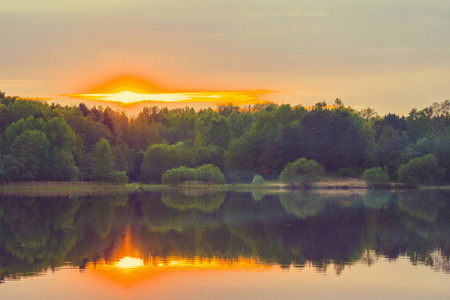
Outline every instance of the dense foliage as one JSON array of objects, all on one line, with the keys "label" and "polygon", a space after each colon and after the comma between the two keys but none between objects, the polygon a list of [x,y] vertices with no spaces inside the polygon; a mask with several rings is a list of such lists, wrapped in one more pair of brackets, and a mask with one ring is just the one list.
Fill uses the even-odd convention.
[{"label": "dense foliage", "polygon": [[387,187],[390,185],[390,180],[388,172],[380,167],[373,167],[364,171],[363,177],[368,187],[378,188],[382,188]]},{"label": "dense foliage", "polygon": [[260,185],[264,183],[265,183],[265,181],[263,177],[261,175],[257,174],[253,177],[252,184]]},{"label": "dense foliage", "polygon": [[219,184],[224,184],[225,180],[224,174],[221,172],[219,168],[215,166],[210,164],[206,164],[196,168],[188,168],[183,166],[165,171],[162,177],[162,183],[171,185],[176,186],[182,184],[186,182],[195,182]]},{"label": "dense foliage", "polygon": [[[278,105],[269,103],[242,107],[231,105],[219,105],[216,110],[210,108],[197,111],[189,108],[170,110],[166,108],[146,107],[136,116],[128,116],[122,112],[114,111],[108,107],[88,107],[82,103],[77,106],[61,106],[6,96],[0,92],[0,181],[120,181],[132,180],[159,183],[165,171],[183,166],[192,169],[209,163],[217,167],[225,174],[227,182],[251,182],[256,173],[266,179],[277,179],[286,166],[300,158],[313,159],[323,166],[327,173],[362,175],[365,169],[387,166],[391,180],[397,180],[399,167],[414,158],[433,153],[445,171],[442,176],[443,182],[450,183],[450,100],[434,104],[422,110],[413,109],[406,118],[391,113],[381,118],[370,108],[358,112],[337,101],[335,107],[328,110],[323,102],[308,110],[302,106]],[[110,148],[99,157],[99,141],[105,150],[107,141]]]},{"label": "dense foliage", "polygon": [[292,187],[301,186],[299,187],[307,188],[311,187],[316,182],[320,180],[324,174],[324,168],[318,163],[314,159],[308,160],[304,158],[301,158],[292,163],[288,163],[284,170],[282,171],[280,176],[280,180],[288,184]]},{"label": "dense foliage", "polygon": [[430,185],[435,184],[440,182],[441,177],[444,172],[444,168],[440,167],[437,159],[435,155],[431,154],[428,154],[423,156],[411,159],[408,163],[401,165],[399,171],[399,181],[405,183],[409,186],[414,187],[420,185]]}]

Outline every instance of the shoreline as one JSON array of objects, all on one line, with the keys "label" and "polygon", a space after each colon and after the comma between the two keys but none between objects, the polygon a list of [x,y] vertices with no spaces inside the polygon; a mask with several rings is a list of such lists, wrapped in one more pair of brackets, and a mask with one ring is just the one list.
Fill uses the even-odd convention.
[{"label": "shoreline", "polygon": [[[202,184],[185,184],[173,187],[169,185],[140,183],[116,184],[92,182],[24,182],[4,183],[0,184],[0,195],[35,196],[67,196],[74,195],[78,196],[91,195],[103,195],[137,191],[178,190],[194,189],[216,191],[230,191],[253,192],[262,191],[276,193],[283,193],[293,191],[304,191],[304,189],[287,189],[285,183],[273,182],[268,181],[262,184],[243,183],[235,184],[214,185]],[[313,191],[330,193],[337,192],[346,192],[358,191],[358,193],[369,190],[398,190],[409,189],[397,183],[392,183],[392,188],[382,189],[374,189],[367,186],[364,180],[355,178],[346,178],[344,179],[326,179],[317,183],[308,191]],[[421,186],[416,189],[450,189],[450,186]]]},{"label": "shoreline", "polygon": [[92,182],[47,182],[44,181],[40,182],[20,182],[0,183],[0,195],[9,196],[22,196],[26,197],[33,196],[80,196],[103,195],[113,195],[138,190],[139,185],[133,184],[111,184]]}]

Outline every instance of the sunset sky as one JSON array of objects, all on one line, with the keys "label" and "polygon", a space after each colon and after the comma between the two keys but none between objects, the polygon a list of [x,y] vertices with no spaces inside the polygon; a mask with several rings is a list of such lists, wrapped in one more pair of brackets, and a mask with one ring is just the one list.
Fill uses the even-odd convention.
[{"label": "sunset sky", "polygon": [[[85,100],[60,95],[112,93],[98,88],[115,79],[127,77],[148,83],[143,94],[152,95],[160,93],[184,94],[208,92],[212,104],[217,97],[225,101],[237,94],[252,95],[254,99],[309,106],[324,100],[331,104],[336,97],[356,109],[372,107],[381,114],[392,112],[407,114],[412,107],[421,108],[450,98],[450,38],[450,1],[410,0],[364,0],[308,1],[228,0],[224,1],[120,0],[0,0],[0,89],[8,95],[61,99],[69,104]],[[183,106],[199,99],[185,99]],[[220,92],[233,92],[222,97]]]}]

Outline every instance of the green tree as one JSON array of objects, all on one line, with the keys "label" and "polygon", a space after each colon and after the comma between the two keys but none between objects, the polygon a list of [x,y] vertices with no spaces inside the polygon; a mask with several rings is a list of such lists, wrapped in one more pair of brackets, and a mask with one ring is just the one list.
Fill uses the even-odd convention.
[{"label": "green tree", "polygon": [[207,182],[211,183],[222,184],[225,182],[225,178],[223,173],[221,172],[219,168],[211,164],[206,164],[196,168],[197,178],[197,180],[201,182]]},{"label": "green tree", "polygon": [[264,178],[260,175],[257,174],[253,177],[252,184],[258,185],[262,185],[264,182],[265,184],[265,182]]},{"label": "green tree", "polygon": [[8,154],[10,155],[5,155],[2,159],[0,167],[2,168],[2,174],[0,174],[0,181],[11,182],[20,181],[22,178],[22,170],[24,170],[24,165],[21,160],[18,159],[12,155]]},{"label": "green tree", "polygon": [[212,144],[223,148],[227,148],[231,138],[231,128],[228,120],[224,117],[220,116],[218,119],[214,118],[211,122],[211,126],[208,131],[206,137],[208,142]]},{"label": "green tree", "polygon": [[256,133],[263,134],[263,135],[269,133],[269,132],[277,129],[279,125],[279,119],[278,121],[277,111],[272,111],[270,112],[259,115],[256,121],[253,126],[252,130]]},{"label": "green tree", "polygon": [[258,158],[257,154],[261,153],[264,142],[262,137],[252,132],[248,132],[237,140],[233,141],[229,146],[226,153],[225,168],[228,175],[233,182],[251,182],[253,175],[258,172]]},{"label": "green tree", "polygon": [[139,115],[138,118],[130,120],[129,135],[124,137],[127,142],[129,146],[139,150],[145,151],[149,146],[156,143],[160,138],[159,134],[160,128],[160,123],[149,123],[149,120],[143,115]]},{"label": "green tree", "polygon": [[196,150],[198,150],[199,149],[194,149],[190,143],[183,142],[179,142],[176,144],[171,146],[176,153],[176,155],[179,159],[179,164],[188,167],[196,167],[198,164],[199,156]]},{"label": "green tree", "polygon": [[316,160],[327,169],[336,170],[343,167],[358,167],[362,165],[364,156],[363,121],[357,114],[350,110],[342,108],[331,110],[319,108],[309,112],[303,119],[301,123],[301,133],[303,142],[300,149],[304,157]]},{"label": "green tree", "polygon": [[10,121],[10,118],[9,113],[7,107],[3,104],[0,103],[0,134],[4,134],[3,133]]},{"label": "green tree", "polygon": [[390,186],[390,180],[389,175],[386,169],[383,170],[381,167],[375,167],[365,170],[365,171],[363,176],[367,186],[370,187],[377,188],[381,188]]},{"label": "green tree", "polygon": [[409,115],[406,119],[408,134],[411,143],[415,143],[418,139],[428,137],[435,137],[435,130],[432,124],[432,120],[426,113],[424,110],[418,112],[416,109],[412,109]]},{"label": "green tree", "polygon": [[400,130],[395,129],[390,125],[386,125],[388,126],[383,127],[377,143],[376,160],[377,165],[387,166],[390,173],[390,178],[397,178],[396,172],[401,164],[401,152],[404,146],[405,139]]},{"label": "green tree", "polygon": [[431,154],[427,154],[423,156],[411,159],[408,163],[401,165],[398,172],[399,176],[399,181],[404,183],[410,186],[415,187],[419,185],[430,185],[435,184],[441,181],[441,177],[444,173],[445,169],[439,166],[439,162],[435,155]]},{"label": "green tree", "polygon": [[201,166],[194,169],[183,166],[165,171],[162,177],[162,182],[165,184],[169,184],[173,186],[176,186],[183,183],[187,181],[195,181],[206,182],[210,183],[223,184],[225,180],[225,178],[223,174],[218,167],[210,164],[206,164]]},{"label": "green tree", "polygon": [[373,108],[368,107],[368,108],[362,110],[357,114],[359,114],[361,118],[363,118],[365,122],[368,122],[374,119],[380,118],[376,112]]},{"label": "green tree", "polygon": [[2,146],[4,147],[3,152],[8,154],[11,153],[11,149],[12,145],[17,137],[22,133],[27,130],[34,130],[43,131],[44,127],[44,122],[42,118],[34,118],[32,116],[26,119],[21,119],[16,122],[11,123],[6,129],[4,135],[3,144]]},{"label": "green tree", "polygon": [[234,139],[239,138],[243,134],[245,129],[241,115],[239,114],[235,111],[234,111],[228,116],[228,120],[230,125],[232,136]]},{"label": "green tree", "polygon": [[70,150],[72,146],[75,142],[76,137],[73,131],[67,123],[62,119],[55,117],[48,121],[43,124],[43,132],[46,134],[50,144],[50,147],[56,147],[65,149]]},{"label": "green tree", "polygon": [[440,166],[444,167],[446,170],[445,174],[443,176],[443,181],[449,184],[450,180],[450,132],[445,135],[437,139],[434,147],[433,152],[436,156],[436,157],[439,161]]},{"label": "green tree", "polygon": [[312,186],[316,182],[320,180],[324,174],[324,168],[318,163],[314,160],[308,160],[305,158],[301,158],[292,163],[288,163],[284,170],[282,172],[280,176],[280,180],[290,185],[291,187],[300,186],[304,188],[308,188]]},{"label": "green tree", "polygon": [[219,114],[224,116],[227,117],[234,112],[237,112],[239,109],[239,107],[232,104],[234,103],[227,103],[225,104],[218,104],[217,106],[217,110],[219,113]]},{"label": "green tree", "polygon": [[23,169],[20,170],[20,180],[28,181],[29,180],[44,180],[48,179],[46,172],[49,167],[49,142],[45,134],[36,130],[24,130],[15,140],[11,149],[14,157],[22,163]]},{"label": "green tree", "polygon": [[126,173],[125,171],[114,171],[111,177],[111,182],[120,183],[127,183],[129,182],[129,178]]},{"label": "green tree", "polygon": [[179,158],[175,149],[169,145],[163,144],[157,144],[148,147],[144,154],[141,170],[144,180],[149,181],[157,182],[161,182],[161,178],[164,172],[175,167],[179,166]]},{"label": "green tree", "polygon": [[213,145],[209,145],[206,147],[201,147],[197,149],[197,153],[198,157],[197,165],[209,164],[213,164],[221,169],[223,169],[225,164],[225,155],[226,151],[222,148]]},{"label": "green tree", "polygon": [[93,146],[102,138],[112,141],[112,134],[108,128],[102,123],[95,120],[89,116],[84,118],[81,111],[77,108],[64,109],[64,118],[66,122],[73,130],[77,136],[81,137],[83,143],[83,147],[88,151],[92,150]]},{"label": "green tree", "polygon": [[108,140],[101,138],[99,142],[94,145],[93,152],[93,159],[91,168],[92,170],[92,180],[100,182],[107,182],[112,180],[112,176],[114,171],[114,157]]},{"label": "green tree", "polygon": [[175,168],[165,171],[163,175],[162,176],[161,180],[163,184],[168,184],[172,186],[176,186],[181,184],[187,181],[196,181],[197,179],[197,173],[195,169],[184,167],[186,166],[180,166],[182,167]]},{"label": "green tree", "polygon": [[12,121],[17,121],[21,119],[25,119],[31,116],[37,118],[45,116],[45,111],[48,110],[48,105],[39,102],[26,100],[18,100],[8,106],[8,107]]},{"label": "green tree", "polygon": [[279,155],[279,159],[284,167],[288,162],[292,162],[301,157],[302,142],[303,142],[301,134],[301,130],[300,125],[288,125],[284,127],[280,133],[280,136],[278,145]]},{"label": "green tree", "polygon": [[134,168],[135,152],[135,151],[125,144],[120,144],[112,147],[113,154],[115,158],[115,170],[124,171],[129,174]]},{"label": "green tree", "polygon": [[61,149],[55,146],[51,154],[50,165],[51,173],[50,179],[57,181],[78,181],[81,176],[79,169],[75,164],[73,155],[66,149]]}]

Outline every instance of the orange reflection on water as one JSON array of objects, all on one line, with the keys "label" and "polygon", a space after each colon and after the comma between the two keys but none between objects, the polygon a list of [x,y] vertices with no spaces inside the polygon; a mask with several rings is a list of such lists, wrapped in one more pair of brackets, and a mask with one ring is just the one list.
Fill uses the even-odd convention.
[{"label": "orange reflection on water", "polygon": [[273,266],[261,263],[258,259],[241,257],[232,259],[215,257],[208,258],[200,257],[195,257],[191,258],[187,257],[172,256],[166,257],[144,257],[133,246],[129,228],[127,228],[123,246],[114,259],[107,261],[103,259],[88,263],[85,267],[85,275],[112,285],[116,287],[120,287],[128,289],[144,282],[155,280],[162,277],[166,278],[172,274],[180,275],[180,273],[204,270],[210,271],[219,270],[235,270],[252,271],[272,268]]},{"label": "orange reflection on water", "polygon": [[85,267],[87,269],[94,270],[118,270],[139,268],[151,270],[164,270],[181,268],[182,269],[244,269],[248,268],[252,269],[257,268],[270,268],[270,265],[263,264],[258,259],[252,258],[246,258],[242,257],[230,259],[220,258],[215,257],[209,258],[202,258],[198,257],[192,258],[186,258],[173,256],[165,258],[156,257],[145,260],[143,258],[126,256],[116,261],[107,262],[103,259],[93,262],[88,263]]},{"label": "orange reflection on water", "polygon": [[180,272],[185,273],[187,277],[192,271],[222,271],[231,270],[254,271],[272,269],[271,265],[263,264],[256,259],[250,258],[225,259],[213,257],[211,258],[202,258],[198,257],[194,258],[172,257],[162,258],[156,257],[154,258],[144,259],[137,257],[124,257],[117,261],[107,262],[104,260],[88,263],[86,267],[85,275],[90,276],[107,284],[112,284],[116,287],[120,287],[128,289],[146,282],[157,280],[163,277],[167,279],[172,274],[179,276]]},{"label": "orange reflection on water", "polygon": [[135,268],[144,266],[144,262],[143,259],[126,256],[118,261],[117,261],[115,265],[120,268]]}]

